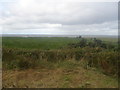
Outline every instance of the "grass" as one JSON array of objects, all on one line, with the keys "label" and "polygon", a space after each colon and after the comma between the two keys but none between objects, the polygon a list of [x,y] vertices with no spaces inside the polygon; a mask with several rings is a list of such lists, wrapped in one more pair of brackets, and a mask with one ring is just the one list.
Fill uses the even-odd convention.
[{"label": "grass", "polygon": [[3,42],[3,47],[10,48],[15,48],[30,49],[41,49],[45,50],[52,49],[58,49],[66,47],[69,43],[75,43],[79,41],[79,39],[73,38],[56,37],[31,37],[27,38],[17,37],[8,37],[10,38],[6,37],[4,37],[2,38]]},{"label": "grass", "polygon": [[[103,37],[96,37],[96,38],[101,40],[105,42],[109,42],[114,43],[118,42],[118,38],[117,37],[113,38],[115,37],[111,38],[113,37],[109,38],[105,37],[107,38]],[[85,37],[90,40],[92,38],[89,38]]]},{"label": "grass", "polygon": [[[117,51],[102,48],[96,47],[71,48],[67,47],[69,46],[68,44],[78,43],[79,42],[79,38],[75,38],[55,37],[31,37],[27,38],[19,37],[3,37],[3,44],[2,42],[3,48],[3,57],[2,55],[3,60],[2,64],[3,68],[3,87],[22,87],[28,88],[26,87],[33,88],[71,88],[105,88],[109,87],[114,88],[118,87],[117,84],[118,86],[117,80],[115,75],[117,75],[117,68],[116,64],[118,63],[117,60],[119,56],[117,52]],[[101,38],[102,40],[108,44],[110,43],[117,44],[117,43],[118,42],[113,39],[109,39]],[[90,38],[87,40],[91,40]]]},{"label": "grass", "polygon": [[118,42],[118,38],[97,38],[99,39],[106,42],[114,42],[112,43]]},{"label": "grass", "polygon": [[[29,38],[23,37],[3,37],[2,40],[2,45],[4,49],[4,47],[7,48],[14,48],[29,49],[38,49],[45,50],[58,49],[65,48],[69,45],[68,44],[72,43],[76,43],[79,42],[79,38],[75,38],[59,37],[27,37]],[[117,40],[118,42],[117,38],[98,38],[101,39],[101,40],[106,42],[109,43],[116,43],[117,45]],[[90,38],[87,39],[90,40]]]},{"label": "grass", "polygon": [[117,88],[118,86],[117,80],[108,76],[105,75],[100,72],[92,71],[91,69],[87,70],[81,67],[74,69],[66,69],[61,68],[51,69],[29,69],[22,71],[17,71],[19,70],[14,71],[12,70],[4,71],[3,74],[3,87],[7,87],[16,88],[14,87],[21,88],[53,88]]}]

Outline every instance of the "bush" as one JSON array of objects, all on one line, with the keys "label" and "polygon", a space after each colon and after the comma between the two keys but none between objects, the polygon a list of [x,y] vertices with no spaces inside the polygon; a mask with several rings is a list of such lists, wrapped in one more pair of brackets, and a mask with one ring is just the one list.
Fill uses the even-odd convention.
[{"label": "bush", "polygon": [[75,60],[81,60],[84,56],[83,52],[81,51],[76,51],[75,54]]},{"label": "bush", "polygon": [[[117,51],[110,50],[97,47],[93,48],[87,47],[83,47],[85,48],[78,48],[62,50],[52,50],[46,51],[28,50],[10,49],[3,49],[3,68],[12,69],[17,69],[15,68],[21,69],[25,69],[39,67],[39,66],[46,67],[46,66],[44,63],[43,65],[39,62],[44,62],[51,67],[52,67],[53,64],[48,64],[51,62],[51,63],[64,62],[69,60],[73,60],[73,59],[77,61],[77,62],[81,60],[85,60],[87,66],[91,67],[95,67],[100,69],[104,72],[108,74],[113,75],[118,73],[117,69],[117,65],[120,61],[118,60],[120,56]],[[66,64],[69,65],[68,61]],[[73,66],[75,66],[71,64],[71,63],[69,64]],[[50,62],[48,63],[46,63],[46,62]]]},{"label": "bush", "polygon": [[23,60],[18,60],[17,64],[17,68],[22,69],[26,69],[34,67],[33,66],[33,65],[30,61],[22,59]]}]

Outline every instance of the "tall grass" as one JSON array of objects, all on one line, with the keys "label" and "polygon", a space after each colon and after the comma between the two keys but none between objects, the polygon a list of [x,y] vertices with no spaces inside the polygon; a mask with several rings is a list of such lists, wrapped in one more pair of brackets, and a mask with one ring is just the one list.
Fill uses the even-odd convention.
[{"label": "tall grass", "polygon": [[[112,75],[117,75],[117,65],[119,56],[117,51],[113,51],[103,50],[102,49],[98,51],[98,48],[84,48],[74,49],[70,49],[62,50],[64,49],[58,50],[34,50],[10,49],[10,48],[8,49],[4,48],[3,51],[3,69],[20,69],[35,68],[39,68],[37,67],[44,68],[51,67],[51,68],[56,66],[56,64],[59,64],[58,67],[73,67],[77,65],[77,63],[81,62],[87,62],[84,65],[84,66],[89,67],[95,67],[102,70],[105,74]],[[77,61],[75,63],[69,62],[69,60],[73,60]]]}]

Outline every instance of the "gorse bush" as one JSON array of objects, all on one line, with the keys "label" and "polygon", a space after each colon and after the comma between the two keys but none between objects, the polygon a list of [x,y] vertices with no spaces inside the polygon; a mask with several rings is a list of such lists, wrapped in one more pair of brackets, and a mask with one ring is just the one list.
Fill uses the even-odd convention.
[{"label": "gorse bush", "polygon": [[[50,63],[50,62],[54,64],[47,64],[51,67],[58,62],[63,62],[68,61],[67,64],[69,64],[68,62],[70,62],[67,60],[74,60],[78,61],[78,62],[82,60],[86,62],[86,66],[93,67],[95,67],[102,70],[105,73],[111,75],[117,74],[117,65],[119,56],[117,51],[106,50],[101,48],[92,48],[87,47],[83,48],[76,49],[58,50],[50,50],[46,51],[36,50],[28,50],[10,49],[3,49],[3,68],[14,69],[23,69],[39,67],[45,67],[46,65],[44,65],[45,63],[46,62]],[[70,63],[73,67],[75,64],[74,65]],[[44,63],[40,63],[43,62],[44,62]],[[65,64],[64,62],[63,64]],[[68,66],[70,65],[66,65]]]},{"label": "gorse bush", "polygon": [[109,51],[106,51],[102,52],[90,54],[87,54],[85,57],[85,58],[87,61],[89,66],[92,67],[96,67],[102,69],[103,72],[107,74],[117,74],[118,72],[116,71],[118,71],[117,67],[118,67],[119,56],[117,52]]},{"label": "gorse bush", "polygon": [[106,49],[117,50],[118,48],[118,46],[116,45],[117,43],[116,41],[116,44],[107,43],[106,43],[99,39],[93,38],[89,40],[88,40],[84,38],[80,38],[78,43],[73,43],[69,44],[69,47],[72,48],[77,48],[81,47],[79,48],[88,47],[93,48],[97,47]]},{"label": "gorse bush", "polygon": [[23,60],[18,60],[17,64],[18,68],[17,66],[18,69],[23,69],[34,68],[36,64],[34,61],[29,60],[29,61],[26,59],[21,59]]},{"label": "gorse bush", "polygon": [[10,61],[3,61],[3,70],[4,68],[11,69],[20,69],[21,70],[30,68],[34,68],[36,66],[36,62],[32,60],[28,60],[28,58],[21,58],[23,57],[19,58],[18,56],[18,58],[9,62]]},{"label": "gorse bush", "polygon": [[75,54],[75,60],[80,60],[84,57],[84,53],[81,49],[80,51],[76,51]]}]

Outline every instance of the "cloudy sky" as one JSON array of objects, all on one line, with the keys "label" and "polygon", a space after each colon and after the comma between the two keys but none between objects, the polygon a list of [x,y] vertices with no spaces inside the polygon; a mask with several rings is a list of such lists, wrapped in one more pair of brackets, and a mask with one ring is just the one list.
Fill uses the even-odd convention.
[{"label": "cloudy sky", "polygon": [[118,24],[118,3],[116,2],[81,2],[74,0],[0,0],[0,30],[2,30],[2,33],[5,34],[43,34],[62,35],[117,35],[118,33],[118,28],[117,30]]}]

